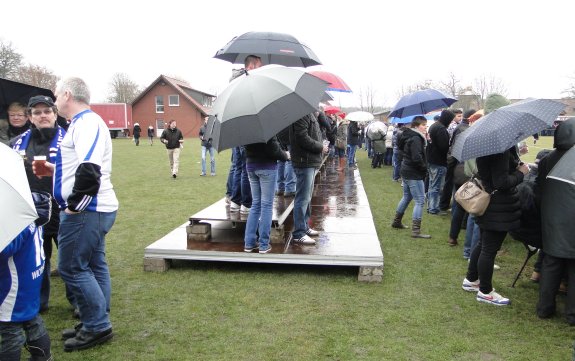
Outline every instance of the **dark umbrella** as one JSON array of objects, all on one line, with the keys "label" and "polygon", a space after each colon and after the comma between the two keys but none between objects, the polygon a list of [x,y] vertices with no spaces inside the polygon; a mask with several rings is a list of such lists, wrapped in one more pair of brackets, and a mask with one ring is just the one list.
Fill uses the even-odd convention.
[{"label": "dark umbrella", "polygon": [[477,121],[468,129],[457,137],[452,150],[452,155],[460,161],[503,152],[529,136],[553,125],[560,112],[565,108],[565,104],[545,99],[536,99],[531,98],[497,109]]},{"label": "dark umbrella", "polygon": [[457,99],[449,96],[435,89],[425,89],[427,90],[422,90],[403,96],[398,102],[388,116],[401,118],[412,115],[424,114],[439,109],[448,107],[457,101]]},{"label": "dark umbrella", "polygon": [[317,110],[319,103],[323,96],[328,84],[324,81],[299,69],[275,65],[268,65],[248,72],[232,81],[216,100],[213,105],[207,128],[212,144],[217,151],[247,144],[266,142],[283,129],[304,116]]},{"label": "dark umbrella", "polygon": [[287,34],[270,32],[249,32],[242,35],[235,37],[227,44],[223,48],[218,51],[214,57],[220,59],[236,64],[243,64],[246,57],[250,55],[255,55],[261,58],[263,65],[272,64],[276,64],[293,67],[307,67],[321,64],[318,58],[311,49],[291,35]]},{"label": "dark umbrella", "polygon": [[6,114],[8,106],[14,102],[18,102],[26,106],[31,96],[42,95],[48,96],[55,100],[55,97],[52,91],[47,89],[34,86],[6,79],[0,78],[0,118],[7,119]]},{"label": "dark umbrella", "polygon": [[575,147],[573,147],[566,153],[565,153],[552,169],[546,178],[551,178],[560,181],[568,183],[575,186]]}]

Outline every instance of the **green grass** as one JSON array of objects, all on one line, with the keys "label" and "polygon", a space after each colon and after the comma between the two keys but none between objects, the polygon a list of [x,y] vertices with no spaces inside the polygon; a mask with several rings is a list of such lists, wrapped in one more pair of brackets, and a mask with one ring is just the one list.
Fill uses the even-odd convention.
[{"label": "green grass", "polygon": [[[391,182],[390,168],[371,169],[365,151],[358,151],[359,166],[384,254],[384,278],[381,284],[364,284],[357,282],[357,268],[243,264],[176,261],[167,273],[143,272],[144,248],[187,220],[188,216],[222,198],[231,155],[228,150],[217,156],[217,177],[200,177],[200,148],[197,140],[187,140],[181,158],[180,173],[177,180],[171,179],[164,147],[160,145],[135,147],[129,140],[117,139],[114,143],[113,181],[120,203],[117,221],[107,239],[107,250],[113,285],[111,316],[116,336],[110,344],[76,353],[63,353],[60,331],[75,324],[59,277],[53,280],[51,308],[44,318],[53,340],[53,350],[57,360],[410,360],[569,360],[572,354],[573,331],[560,317],[540,321],[534,313],[538,286],[528,281],[533,260],[514,290],[510,285],[525,256],[525,251],[518,242],[508,239],[496,261],[502,268],[494,273],[494,286],[513,300],[513,306],[501,308],[478,303],[471,294],[460,288],[467,264],[462,257],[462,246],[454,248],[446,246],[449,218],[423,216],[423,230],[434,235],[432,240],[411,239],[408,231],[393,230],[389,225],[401,193],[399,184]],[[539,144],[551,144],[550,138],[542,137]],[[537,152],[532,148],[526,160]],[[561,311],[564,297],[559,297]]]}]

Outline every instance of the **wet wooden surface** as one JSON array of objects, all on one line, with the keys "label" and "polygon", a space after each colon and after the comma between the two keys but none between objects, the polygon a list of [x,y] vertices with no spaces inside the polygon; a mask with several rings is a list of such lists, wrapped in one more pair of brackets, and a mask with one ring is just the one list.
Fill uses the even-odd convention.
[{"label": "wet wooden surface", "polygon": [[[320,236],[316,237],[316,245],[301,245],[290,243],[290,233],[293,228],[292,214],[287,215],[283,224],[285,235],[283,244],[273,244],[269,254],[243,253],[243,237],[247,216],[229,212],[229,208],[223,199],[190,217],[191,221],[200,221],[210,223],[212,234],[211,241],[187,242],[186,226],[190,223],[185,223],[145,249],[145,257],[175,259],[271,263],[366,266],[383,267],[383,255],[372,217],[367,197],[363,188],[359,171],[351,170],[337,171],[335,162],[328,159],[318,174],[311,203],[312,207],[311,227],[321,232]],[[276,197],[274,208],[274,226],[279,225],[278,221],[289,207],[294,198]]]}]

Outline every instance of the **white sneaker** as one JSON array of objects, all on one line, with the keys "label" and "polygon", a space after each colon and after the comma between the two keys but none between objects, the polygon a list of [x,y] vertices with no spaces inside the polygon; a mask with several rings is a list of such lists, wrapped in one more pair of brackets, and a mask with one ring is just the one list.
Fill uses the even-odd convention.
[{"label": "white sneaker", "polygon": [[307,235],[311,237],[318,236],[320,235],[320,232],[315,230],[311,228],[308,228],[306,232]]},{"label": "white sneaker", "polygon": [[465,278],[464,279],[462,284],[462,288],[466,291],[471,292],[478,292],[480,283],[479,279],[473,282],[470,281]]},{"label": "white sneaker", "polygon": [[240,214],[244,214],[245,215],[249,214],[250,210],[250,208],[246,207],[243,205],[241,205],[240,210]]},{"label": "white sneaker", "polygon": [[230,201],[230,211],[233,212],[238,212],[240,209],[240,205],[239,205],[232,201]]},{"label": "white sneaker", "polygon": [[502,296],[493,290],[488,294],[485,294],[480,291],[477,292],[477,296],[476,297],[477,301],[491,304],[499,306],[505,306],[510,304],[511,302],[509,299]]},{"label": "white sneaker", "polygon": [[298,244],[307,245],[313,245],[317,242],[316,241],[307,235],[302,236],[304,237],[298,238],[293,238],[293,242]]},{"label": "white sneaker", "polygon": [[500,270],[500,266],[496,264],[494,264],[493,269],[496,270]]}]

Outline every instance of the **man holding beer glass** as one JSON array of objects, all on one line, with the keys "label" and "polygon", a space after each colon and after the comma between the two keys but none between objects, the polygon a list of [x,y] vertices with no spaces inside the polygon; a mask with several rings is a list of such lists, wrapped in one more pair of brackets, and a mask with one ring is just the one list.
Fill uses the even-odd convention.
[{"label": "man holding beer glass", "polygon": [[[25,159],[25,169],[31,191],[42,191],[53,195],[52,172],[45,167],[46,160],[54,164],[61,141],[65,134],[65,130],[57,125],[57,109],[51,97],[39,95],[30,98],[26,112],[32,124],[31,128],[13,141],[13,148],[19,152]],[[52,239],[57,246],[57,237],[59,225],[59,209],[53,197],[52,199],[52,212],[50,221],[43,228],[43,250],[46,258],[40,297],[40,313],[48,309],[50,290],[50,262],[52,251]]]}]

